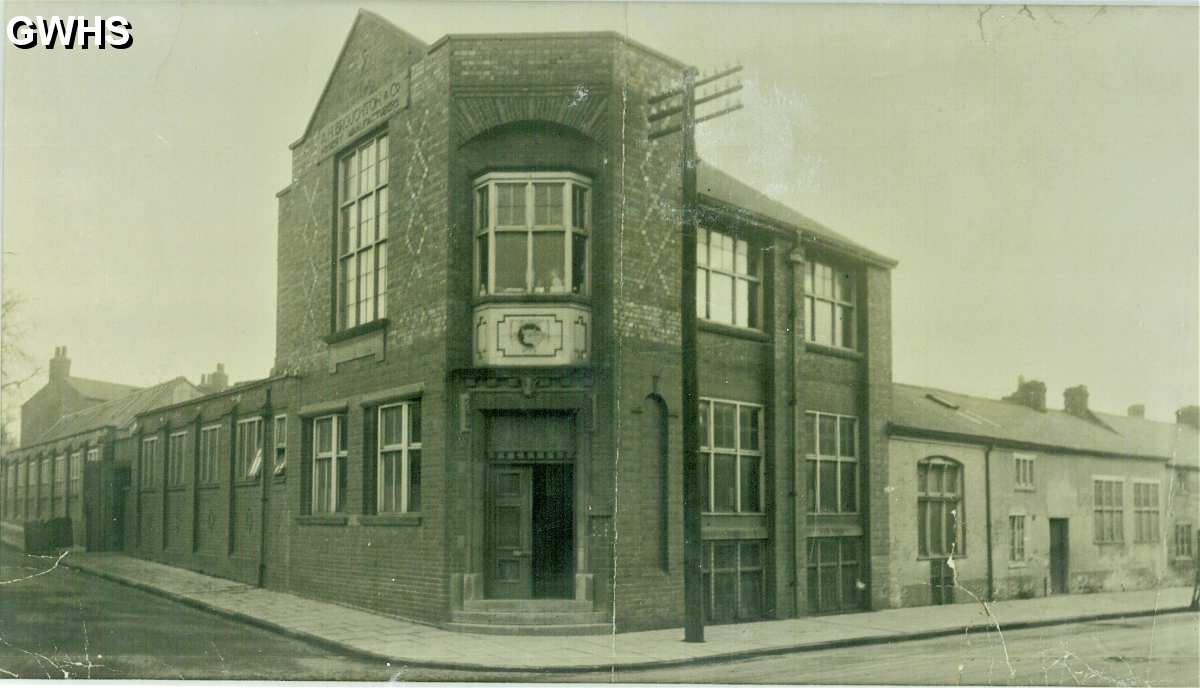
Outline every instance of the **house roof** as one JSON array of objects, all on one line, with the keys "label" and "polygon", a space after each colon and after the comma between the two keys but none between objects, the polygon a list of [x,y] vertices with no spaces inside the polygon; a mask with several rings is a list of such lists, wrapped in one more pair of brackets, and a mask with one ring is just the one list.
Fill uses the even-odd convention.
[{"label": "house roof", "polygon": [[68,376],[65,381],[69,385],[85,398],[103,401],[108,401],[120,398],[140,389],[139,387],[104,381]]},{"label": "house roof", "polygon": [[98,404],[62,417],[38,438],[37,444],[43,444],[71,436],[107,427],[123,427],[132,421],[137,414],[152,408],[173,403],[183,397],[188,398],[200,395],[200,390],[183,376],[146,388],[140,389],[113,400]]},{"label": "house roof", "polygon": [[749,185],[710,164],[702,162],[697,168],[697,189],[702,196],[729,205],[767,222],[782,226],[800,234],[803,238],[827,244],[856,256],[887,267],[894,267],[898,262],[871,250],[780,202],[767,196]]},{"label": "house roof", "polygon": [[1062,410],[1038,411],[1017,403],[971,396],[939,389],[896,383],[893,387],[893,404],[890,432],[895,435],[928,432],[994,442],[1058,449],[1085,453],[1161,459],[1184,465],[1200,466],[1200,433],[1190,426],[1093,412],[1094,419],[1085,419]]}]

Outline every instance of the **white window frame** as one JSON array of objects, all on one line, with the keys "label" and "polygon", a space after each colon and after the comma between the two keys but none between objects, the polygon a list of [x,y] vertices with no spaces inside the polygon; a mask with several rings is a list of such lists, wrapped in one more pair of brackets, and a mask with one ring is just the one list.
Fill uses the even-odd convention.
[{"label": "white window frame", "polygon": [[[738,233],[709,227],[697,227],[697,317],[704,321],[753,330],[762,330],[762,276],[763,268],[762,251],[756,243],[748,240]],[[729,277],[732,290],[729,321],[714,318],[711,310],[713,273]],[[712,264],[714,236],[729,240],[733,261],[733,268]],[[745,314],[739,311],[738,289],[741,284],[748,294]],[[744,265],[739,267],[739,254]]]},{"label": "white window frame", "polygon": [[[590,293],[592,208],[594,204],[591,180],[581,175],[563,171],[542,171],[538,172],[492,172],[477,178],[472,187],[472,214],[474,269],[473,284],[477,295],[525,296],[541,294],[586,296]],[[538,291],[534,282],[533,235],[560,231],[563,235],[564,253],[561,291]],[[522,233],[526,236],[525,285],[522,290],[496,291],[496,234]],[[563,220],[561,224],[540,225],[535,223],[536,203],[534,185],[561,182],[563,191]],[[497,185],[525,184],[525,219],[522,225],[499,225]],[[580,291],[574,293],[573,256],[576,236],[581,238],[584,246],[583,274]],[[574,191],[576,187],[583,189],[586,206],[583,216],[583,227],[574,227]],[[481,227],[480,191],[487,188],[487,223]],[[481,240],[486,240],[487,247],[486,284],[482,284],[483,260],[479,247]]]},{"label": "white window frame", "polygon": [[[279,475],[283,474],[286,468],[287,460],[287,435],[288,417],[285,413],[274,416],[273,423],[273,442],[274,446],[273,459],[273,475]],[[282,455],[282,461],[279,459]]]},{"label": "white window frame", "polygon": [[68,465],[67,464],[67,454],[63,453],[54,456],[54,477],[55,493],[61,492],[65,494],[66,489]]},{"label": "white window frame", "polygon": [[167,452],[167,487],[183,487],[186,483],[186,475],[184,458],[186,445],[187,431],[179,431],[168,435]]},{"label": "white window frame", "polygon": [[[418,424],[421,420],[420,407],[421,399],[416,399],[379,406],[376,412],[377,424],[376,481],[377,485],[376,506],[377,513],[410,513],[418,510],[410,510],[410,487],[411,451],[422,451],[422,441],[411,441],[411,412],[414,407],[418,408]],[[385,470],[385,454],[393,454],[400,453],[400,467],[401,479],[399,489],[399,499],[394,500],[398,508],[385,510],[382,506],[386,502],[385,493],[388,487],[384,482]],[[401,408],[401,439],[399,443],[385,444],[383,416],[385,411],[394,408]],[[423,429],[420,437],[423,441]]]},{"label": "white window frame", "polygon": [[1173,532],[1174,546],[1173,557],[1177,559],[1191,559],[1195,556],[1194,547],[1194,528],[1192,523],[1188,522],[1174,523],[1174,534]]},{"label": "white window frame", "polygon": [[[1098,544],[1121,544],[1125,543],[1124,520],[1124,494],[1125,478],[1120,476],[1092,475],[1093,512],[1093,543]],[[1095,498],[1097,483],[1109,483],[1119,485],[1118,493],[1120,501],[1116,504],[1098,504]],[[1096,523],[1100,514],[1112,514],[1111,520],[1114,525],[1112,538],[1107,538],[1101,528],[1096,528]]]},{"label": "white window frame", "polygon": [[200,440],[200,453],[198,459],[198,485],[211,485],[218,484],[222,479],[219,471],[220,463],[220,438],[222,426],[218,424],[201,427]]},{"label": "white window frame", "polygon": [[96,447],[92,447],[87,450],[86,455],[86,462],[90,463],[100,461],[100,450]]},{"label": "white window frame", "polygon": [[1019,453],[1013,453],[1014,481],[1015,489],[1021,491],[1036,491],[1035,455]]},{"label": "white window frame", "polygon": [[[235,476],[237,480],[252,480],[257,478],[261,471],[263,456],[263,437],[264,426],[262,417],[257,416],[237,421],[235,441]],[[253,454],[248,454],[247,438],[252,438]],[[253,431],[245,429],[254,427]]]},{"label": "white window frame", "polygon": [[[816,463],[812,488],[814,497],[813,503],[807,505],[807,513],[812,514],[859,514],[861,494],[861,464],[857,455],[861,452],[862,439],[860,433],[861,425],[857,416],[814,411],[806,411],[805,416],[812,439],[813,451],[809,452],[806,447],[805,459]],[[820,470],[822,462],[836,462],[836,509],[821,512],[818,508],[820,499]],[[842,464],[853,463],[855,467],[855,509],[851,511],[843,511],[842,478]],[[831,417],[835,419],[835,455],[827,456],[820,453],[820,438],[819,430],[821,417]],[[854,422],[855,455],[843,455],[842,450],[841,424],[845,419]]]},{"label": "white window frame", "polygon": [[[760,404],[708,397],[701,397],[699,401],[702,409],[707,403],[707,418],[702,420],[702,427],[706,428],[699,450],[699,459],[707,463],[708,489],[703,514],[765,514],[765,496],[764,473],[765,454],[763,447],[766,442],[764,427],[765,407]],[[715,511],[715,458],[718,454],[735,456],[735,486],[736,506],[734,511]],[[755,511],[744,511],[742,504],[741,465],[743,457],[758,459],[758,494],[759,509]],[[734,430],[735,448],[714,447],[715,423],[715,404],[733,405],[735,421]],[[759,448],[756,450],[741,448],[741,411],[743,407],[757,409]]]},{"label": "white window frame", "polygon": [[1022,512],[1014,512],[1009,514],[1009,531],[1010,537],[1009,560],[1010,564],[1017,564],[1024,565],[1026,558],[1026,514]]},{"label": "white window frame", "polygon": [[[1134,537],[1134,543],[1145,544],[1158,542],[1161,537],[1161,512],[1162,494],[1161,481],[1146,479],[1132,479],[1133,491]],[[1139,486],[1152,487],[1147,493],[1153,497],[1151,504],[1139,506],[1138,501]],[[1152,518],[1153,532],[1143,533],[1140,524],[1143,514]]]},{"label": "white window frame", "polygon": [[[387,250],[389,207],[389,147],[388,132],[376,132],[351,146],[337,158],[337,214],[335,231],[336,329],[340,331],[385,318],[387,310]],[[363,222],[362,208],[370,208],[371,216],[368,222]],[[370,164],[363,167],[364,153],[370,150]],[[365,274],[361,266],[363,259],[372,263]],[[363,172],[370,172],[369,185],[362,182],[368,178]],[[355,174],[346,174],[352,166]],[[363,277],[370,276],[369,286]],[[353,290],[353,302],[348,298]]]},{"label": "white window frame", "polygon": [[139,481],[139,487],[144,490],[157,489],[157,450],[158,436],[142,438],[141,446],[142,452],[140,458],[141,459]]},{"label": "white window frame", "polygon": [[[325,415],[314,418],[312,424],[312,447],[313,457],[311,469],[311,497],[310,512],[315,515],[324,514],[336,514],[344,506],[338,503],[339,486],[339,462],[348,460],[348,448],[341,446],[341,428],[347,421],[347,415],[343,413]],[[318,510],[319,501],[318,484],[318,461],[328,459],[331,473],[329,484],[329,510]],[[331,439],[329,452],[321,452],[319,447],[318,430],[321,423],[326,420],[330,420]]]},{"label": "white window frame", "polygon": [[[816,345],[847,350],[857,350],[857,335],[858,293],[857,274],[832,263],[810,260],[805,263],[804,268],[805,340]],[[816,334],[816,308],[818,303],[831,305],[831,331],[830,342],[818,341]],[[849,299],[839,297],[837,273],[843,273],[849,276]],[[829,293],[818,295],[816,287],[818,280],[824,281],[828,271]],[[843,341],[843,328],[838,325],[849,318],[850,343]]]}]

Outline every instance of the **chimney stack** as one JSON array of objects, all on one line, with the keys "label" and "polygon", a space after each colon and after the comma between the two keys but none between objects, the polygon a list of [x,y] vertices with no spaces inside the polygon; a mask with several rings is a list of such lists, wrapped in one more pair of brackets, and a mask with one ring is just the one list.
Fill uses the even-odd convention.
[{"label": "chimney stack", "polygon": [[1127,412],[1128,417],[1143,419],[1145,418],[1145,406],[1142,404],[1135,404],[1128,407]]},{"label": "chimney stack", "polygon": [[1046,387],[1044,382],[1036,380],[1025,380],[1024,376],[1019,376],[1017,390],[1012,394],[1003,398],[1004,401],[1020,404],[1041,412],[1046,411]]},{"label": "chimney stack", "polygon": [[223,363],[218,363],[214,372],[201,375],[201,382],[199,386],[203,392],[207,394],[219,392],[228,388],[228,378]]},{"label": "chimney stack", "polygon": [[1064,390],[1063,394],[1064,398],[1064,407],[1067,412],[1082,418],[1089,418],[1091,414],[1088,407],[1088,391],[1086,385],[1079,385]]},{"label": "chimney stack", "polygon": [[51,381],[64,381],[70,374],[70,360],[67,356],[67,346],[55,347],[54,357],[50,359],[49,366],[49,377]]},{"label": "chimney stack", "polygon": [[1194,405],[1190,405],[1181,408],[1176,411],[1176,419],[1177,423],[1187,425],[1195,429],[1200,429],[1200,406]]}]

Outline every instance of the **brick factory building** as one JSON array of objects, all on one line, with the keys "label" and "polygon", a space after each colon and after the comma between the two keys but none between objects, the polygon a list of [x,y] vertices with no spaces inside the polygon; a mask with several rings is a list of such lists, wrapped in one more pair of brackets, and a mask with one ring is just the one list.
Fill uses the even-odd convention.
[{"label": "brick factory building", "polygon": [[[359,13],[293,155],[292,182],[279,193],[276,363],[267,378],[141,410],[112,446],[130,473],[121,540],[130,554],[245,582],[468,632],[593,633],[676,626],[683,623],[680,253],[681,147],[678,137],[648,138],[649,99],[686,66],[616,33],[449,35],[429,46],[368,11]],[[912,396],[891,381],[891,261],[706,165],[699,166],[698,298],[705,614],[712,623],[929,603],[909,589],[929,566],[915,548],[918,462],[891,425],[893,395]]]}]

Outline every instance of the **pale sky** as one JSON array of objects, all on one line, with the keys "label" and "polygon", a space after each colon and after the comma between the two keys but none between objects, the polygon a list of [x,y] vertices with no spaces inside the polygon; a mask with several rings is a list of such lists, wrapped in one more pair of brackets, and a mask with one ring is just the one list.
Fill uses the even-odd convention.
[{"label": "pale sky", "polygon": [[[1121,413],[1129,403],[1146,403],[1148,416],[1170,421],[1176,408],[1200,399],[1198,192],[1198,14],[1196,8],[977,7],[635,4],[362,3],[428,43],[447,33],[615,30],[703,69],[742,61],[746,110],[704,125],[699,144],[703,158],[853,239],[901,261],[893,275],[894,379],[996,398],[1013,391],[1018,373],[1047,382],[1051,407],[1062,407],[1062,388],[1086,383],[1095,409]],[[26,349],[44,366],[56,345],[68,345],[75,375],[146,385],[183,374],[195,382],[221,360],[235,381],[267,375],[274,352],[276,198],[291,173],[288,145],[300,135],[355,15],[359,3],[9,3],[4,18],[19,14],[120,14],[133,21],[135,44],[126,51],[4,50],[3,289],[25,296]]]}]

